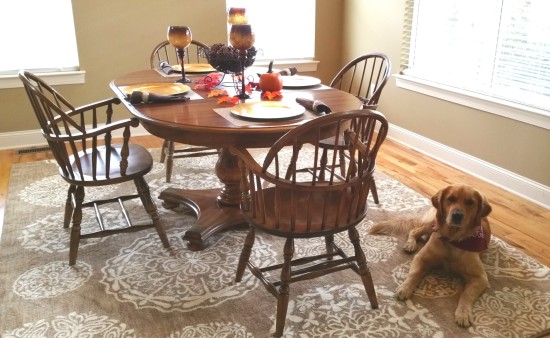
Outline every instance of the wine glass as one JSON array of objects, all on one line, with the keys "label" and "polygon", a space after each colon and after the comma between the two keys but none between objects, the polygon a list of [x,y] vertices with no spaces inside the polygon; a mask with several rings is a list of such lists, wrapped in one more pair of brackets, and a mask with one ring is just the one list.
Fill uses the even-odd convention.
[{"label": "wine glass", "polygon": [[176,48],[179,61],[181,68],[182,78],[176,82],[183,83],[193,82],[185,76],[184,62],[185,50],[190,44],[192,40],[192,34],[190,28],[187,26],[169,26],[167,33],[167,38],[170,44]]},{"label": "wine glass", "polygon": [[239,56],[241,68],[242,88],[241,93],[237,96],[241,99],[246,99],[251,97],[245,93],[245,88],[244,67],[247,56],[247,50],[251,48],[254,44],[255,40],[255,35],[250,24],[241,24],[239,25],[235,24],[231,26],[230,35],[230,42],[233,47],[239,51]]}]

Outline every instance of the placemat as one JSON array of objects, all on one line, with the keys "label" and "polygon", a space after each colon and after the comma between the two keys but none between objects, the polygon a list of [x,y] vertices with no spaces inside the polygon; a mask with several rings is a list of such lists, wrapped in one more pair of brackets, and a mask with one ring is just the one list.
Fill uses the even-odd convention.
[{"label": "placemat", "polygon": [[226,108],[217,108],[213,110],[221,116],[236,126],[256,126],[266,127],[265,123],[269,123],[271,127],[276,127],[282,125],[299,125],[319,116],[312,111],[306,110],[303,115],[297,118],[292,119],[280,120],[272,120],[263,122],[238,118],[231,114],[231,106]]}]

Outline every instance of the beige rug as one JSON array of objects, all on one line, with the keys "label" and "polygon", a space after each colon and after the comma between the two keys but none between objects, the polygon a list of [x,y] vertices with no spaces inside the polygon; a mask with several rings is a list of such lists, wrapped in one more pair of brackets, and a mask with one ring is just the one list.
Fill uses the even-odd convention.
[{"label": "beige rug", "polygon": [[[233,282],[236,265],[245,234],[245,230],[231,230],[215,236],[204,251],[190,252],[181,237],[195,219],[187,210],[170,211],[160,208],[172,246],[171,250],[164,250],[153,230],[85,241],[81,244],[77,266],[68,267],[68,232],[62,228],[63,207],[67,185],[58,175],[55,163],[46,161],[14,166],[10,179],[5,219],[0,245],[0,337],[267,337],[274,326],[275,300],[247,270],[242,283]],[[333,274],[316,280],[297,283],[291,286],[291,301],[286,323],[285,337],[536,337],[550,330],[550,269],[494,237],[484,261],[492,286],[476,302],[473,310],[475,325],[467,329],[456,327],[453,318],[461,283],[457,280],[435,272],[425,280],[410,300],[401,303],[394,298],[393,291],[406,275],[412,257],[400,251],[404,238],[365,235],[372,222],[392,217],[420,213],[428,207],[428,200],[395,180],[379,174],[377,180],[381,203],[378,207],[371,200],[368,218],[358,227],[375,283],[380,309],[372,310],[358,276],[350,271]],[[188,160],[178,160],[173,177],[174,186],[190,188],[219,187],[213,169],[216,157]],[[258,262],[272,262],[281,253],[282,241],[262,235],[256,242],[253,257]],[[164,182],[164,165],[158,163],[147,178],[155,197],[167,186]],[[316,252],[324,247],[320,241],[302,241],[296,247],[302,252]],[[121,220],[115,209],[105,208],[105,217],[115,225]],[[108,189],[89,189],[88,196],[104,196],[114,191]],[[132,217],[145,217],[136,205]],[[346,241],[341,241],[346,250],[351,249]]]}]

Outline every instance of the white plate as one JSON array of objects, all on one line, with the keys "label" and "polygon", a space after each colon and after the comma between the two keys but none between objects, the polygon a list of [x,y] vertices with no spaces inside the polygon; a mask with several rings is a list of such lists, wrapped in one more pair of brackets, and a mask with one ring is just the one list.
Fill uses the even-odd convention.
[{"label": "white plate", "polygon": [[305,108],[297,104],[291,104],[280,101],[261,101],[257,102],[246,102],[232,107],[231,114],[242,118],[258,120],[273,120],[294,118],[300,116],[305,112]]},{"label": "white plate", "polygon": [[308,76],[294,75],[292,76],[280,76],[283,80],[283,88],[300,88],[316,86],[320,84],[321,84],[321,80],[317,78]]},{"label": "white plate", "polygon": [[190,90],[189,86],[178,83],[143,83],[129,86],[122,88],[122,91],[126,93],[126,94],[130,94],[134,91],[138,91],[151,93],[161,95],[167,95],[182,94]]}]

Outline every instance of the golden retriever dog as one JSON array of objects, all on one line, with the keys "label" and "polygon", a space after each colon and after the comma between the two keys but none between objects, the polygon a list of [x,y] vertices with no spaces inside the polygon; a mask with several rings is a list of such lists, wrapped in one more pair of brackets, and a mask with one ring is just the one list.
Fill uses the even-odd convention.
[{"label": "golden retriever dog", "polygon": [[490,237],[490,229],[487,217],[492,209],[485,197],[471,186],[463,185],[451,185],[437,192],[431,199],[433,207],[429,209],[422,218],[387,221],[375,224],[369,231],[370,234],[380,234],[395,235],[408,233],[408,237],[404,247],[405,252],[414,252],[417,247],[417,242],[422,236],[429,235],[427,242],[414,257],[408,274],[405,280],[396,290],[396,297],[400,300],[408,299],[421,281],[433,268],[444,267],[446,271],[457,274],[463,278],[465,284],[455,312],[455,321],[459,326],[466,327],[472,325],[472,306],[474,302],[489,286],[488,279],[479,255],[488,248]]}]

